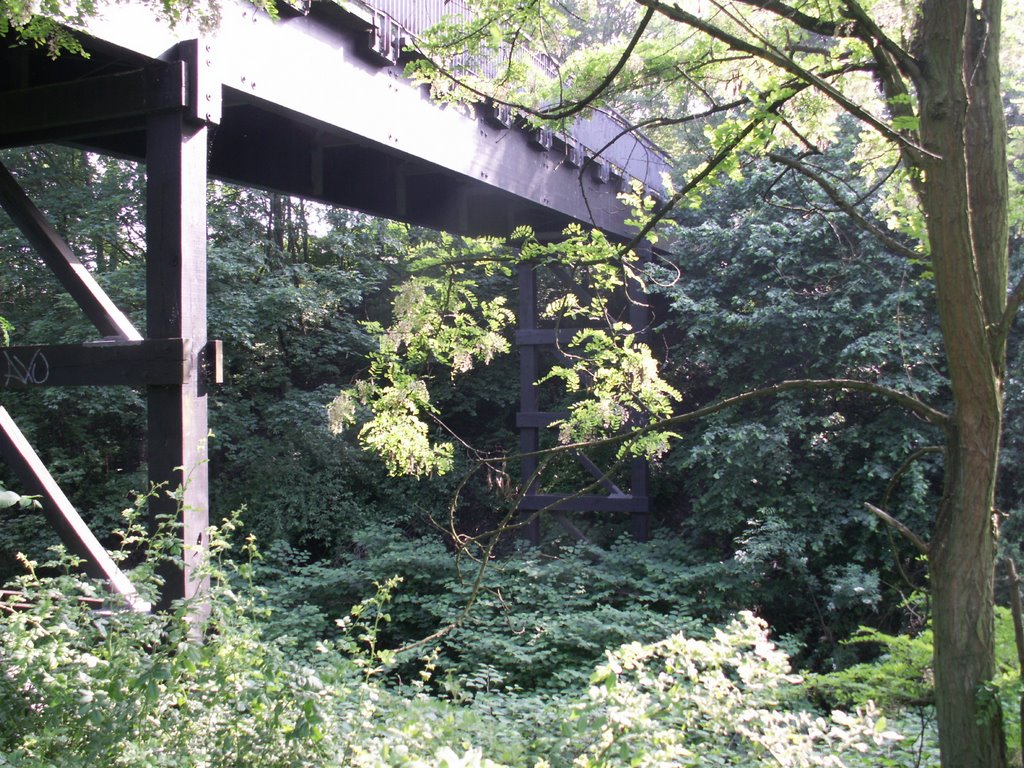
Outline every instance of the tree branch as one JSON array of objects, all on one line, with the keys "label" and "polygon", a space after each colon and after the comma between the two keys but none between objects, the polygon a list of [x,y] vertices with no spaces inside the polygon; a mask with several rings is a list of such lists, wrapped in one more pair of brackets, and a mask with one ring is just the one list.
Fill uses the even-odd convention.
[{"label": "tree branch", "polygon": [[1007,302],[1003,315],[998,325],[994,330],[993,349],[1000,349],[1007,342],[1011,328],[1019,310],[1024,303],[1024,274],[1022,274],[1008,295]]},{"label": "tree branch", "polygon": [[[622,253],[634,248],[645,239],[654,228],[683,198],[711,176],[714,172],[756,128],[764,122],[765,118],[761,117],[750,121],[743,129],[721,148],[705,164],[683,187],[678,190],[651,215],[631,241],[622,247]],[[787,99],[781,98],[768,108],[769,112],[779,108]]]},{"label": "tree branch", "polygon": [[[880,509],[883,510],[889,507],[890,498],[900,479],[907,473],[914,462],[926,455],[945,452],[941,446],[925,446],[914,451],[904,461],[887,483],[883,496]],[[906,571],[899,556],[892,530],[896,527],[891,521],[885,520],[891,526],[885,530],[893,553],[897,567],[902,577],[911,588],[916,588]],[[868,509],[874,514],[876,509],[868,505]]]},{"label": "tree branch", "polygon": [[[561,121],[578,115],[599,98],[608,89],[625,66],[642,37],[654,14],[656,9],[648,8],[628,44],[612,68],[604,77],[601,82],[582,98],[569,104],[561,100],[555,109],[537,109],[523,104],[495,98],[491,95],[468,84],[454,72],[441,65],[417,44],[417,52],[426,58],[430,65],[445,78],[475,96],[514,108],[535,118],[552,121]],[[469,40],[484,35],[480,29],[475,29],[463,38]]]},{"label": "tree branch", "polygon": [[921,83],[921,74],[920,67],[916,59],[882,31],[872,18],[863,8],[857,0],[842,0],[850,17],[864,31],[857,36],[874,49],[877,45],[891,57],[899,69],[916,83]]},{"label": "tree branch", "polygon": [[926,446],[917,449],[904,461],[890,479],[883,496],[881,508],[888,508],[891,495],[900,479],[908,472],[913,463],[926,455],[938,453],[944,453],[944,448],[940,446]]},{"label": "tree branch", "polygon": [[666,17],[690,27],[726,44],[738,51],[742,51],[772,64],[815,87],[833,101],[842,109],[873,128],[886,138],[906,149],[925,156],[936,157],[933,153],[908,138],[848,98],[834,86],[821,77],[781,54],[752,44],[684,10],[677,5],[670,5],[659,0],[636,0],[639,4],[656,9]]},{"label": "tree branch", "polygon": [[573,103],[567,107],[560,105],[560,109],[554,111],[542,110],[536,111],[535,116],[550,120],[562,120],[580,113],[596,100],[609,88],[628,61],[643,35],[655,12],[654,8],[647,8],[630,41],[611,70],[607,73],[600,83],[595,87],[582,99]]},{"label": "tree branch", "polygon": [[758,8],[775,14],[814,34],[828,37],[847,36],[844,32],[842,23],[825,21],[819,18],[808,15],[778,0],[737,0],[743,4]]},{"label": "tree branch", "polygon": [[871,513],[896,530],[915,546],[921,553],[927,556],[930,554],[930,547],[924,540],[903,523],[883,510],[869,503],[865,502],[864,506]]},{"label": "tree branch", "polygon": [[883,230],[858,211],[855,206],[845,199],[838,189],[819,174],[800,161],[779,153],[771,152],[768,157],[773,161],[799,173],[817,184],[834,203],[842,211],[861,227],[876,237],[888,248],[896,254],[912,259],[920,259],[921,255],[898,241]]},{"label": "tree branch", "polygon": [[904,392],[872,382],[847,379],[800,379],[784,381],[774,385],[745,392],[689,412],[664,419],[634,430],[595,440],[565,444],[535,452],[519,454],[519,456],[544,456],[569,450],[576,450],[617,444],[634,437],[638,437],[668,428],[696,421],[724,410],[758,399],[794,390],[815,391],[842,391],[861,392],[878,395],[896,403],[933,425],[946,429],[950,420],[949,416]]}]

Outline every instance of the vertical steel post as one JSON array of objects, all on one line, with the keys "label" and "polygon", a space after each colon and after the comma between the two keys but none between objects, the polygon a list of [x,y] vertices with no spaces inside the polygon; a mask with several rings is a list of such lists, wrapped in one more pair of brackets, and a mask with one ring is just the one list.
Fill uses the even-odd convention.
[{"label": "vertical steel post", "polygon": [[[535,344],[519,344],[520,364],[520,412],[534,414],[539,410],[539,397],[535,383],[539,377],[538,360],[539,351]],[[518,269],[519,289],[519,330],[531,330],[537,328],[537,281],[535,264],[521,262]],[[538,466],[537,456],[525,456],[539,450],[539,428],[534,424],[520,425],[520,451],[524,456],[521,461],[521,475],[524,493],[532,493],[535,488],[526,488],[527,484],[536,485],[533,480]],[[524,517],[534,515],[524,529],[524,537],[535,546],[540,544],[540,519],[536,512],[526,511],[521,513]]]},{"label": "vertical steel post", "polygon": [[167,515],[181,523],[184,546],[183,563],[164,569],[165,583],[161,606],[166,607],[172,599],[195,596],[209,586],[194,571],[206,552],[208,523],[207,400],[200,359],[207,341],[206,260],[207,124],[190,117],[186,108],[150,116],[147,127],[147,327],[149,339],[183,338],[189,362],[179,385],[147,387],[149,480],[161,488],[149,507],[152,519]]}]

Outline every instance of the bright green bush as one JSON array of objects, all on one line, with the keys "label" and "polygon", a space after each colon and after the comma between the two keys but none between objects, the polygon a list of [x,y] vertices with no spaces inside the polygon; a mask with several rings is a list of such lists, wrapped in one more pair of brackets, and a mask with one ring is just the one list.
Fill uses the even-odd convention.
[{"label": "bright green bush", "polygon": [[[651,642],[683,629],[700,634],[704,628],[739,609],[727,599],[729,565],[696,563],[686,542],[669,536],[643,544],[624,537],[603,551],[579,545],[546,551],[527,549],[489,562],[478,588],[479,563],[446,550],[440,536],[411,539],[395,528],[377,525],[353,533],[348,557],[334,564],[318,561],[280,541],[273,544],[257,567],[258,580],[267,590],[267,602],[280,614],[270,631],[302,647],[336,634],[333,620],[370,591],[374,582],[398,575],[404,580],[388,608],[391,621],[381,629],[384,647],[398,648],[447,627],[452,629],[437,641],[441,653],[438,664],[452,689],[557,693],[580,690],[606,650],[632,641]],[[474,603],[469,615],[462,615],[469,601]]]},{"label": "bright green bush", "polygon": [[768,641],[766,626],[749,613],[744,613],[708,640],[696,640],[679,633],[653,645],[630,644],[611,654],[594,675],[587,701],[576,708],[574,724],[587,747],[574,764],[589,767],[651,765],[698,766],[731,765],[836,766],[859,763],[859,756],[869,753],[880,759],[901,736],[888,730],[885,719],[868,707],[854,715],[836,711],[827,718],[805,708],[801,678],[792,675],[786,655]]}]

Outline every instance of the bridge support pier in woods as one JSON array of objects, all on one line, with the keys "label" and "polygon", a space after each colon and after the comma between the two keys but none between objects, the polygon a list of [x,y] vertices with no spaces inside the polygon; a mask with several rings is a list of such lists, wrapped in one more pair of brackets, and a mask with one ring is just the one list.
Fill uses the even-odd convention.
[{"label": "bridge support pier in woods", "polygon": [[[181,43],[170,59],[134,72],[94,78],[83,84],[67,83],[22,89],[4,98],[18,110],[6,111],[0,140],[9,143],[21,133],[53,141],[70,140],[100,124],[111,131],[143,128],[147,169],[146,223],[147,338],[143,337],[109,299],[68,246],[7,172],[0,167],[0,203],[103,337],[87,344],[14,347],[3,350],[3,388],[73,385],[124,385],[145,387],[148,411],[147,457],[150,483],[157,489],[150,502],[152,524],[163,518],[175,520],[182,526],[183,561],[163,568],[165,583],[160,605],[166,607],[175,598],[192,597],[206,587],[195,570],[208,544],[207,387],[220,376],[220,344],[207,339],[206,282],[207,125],[216,120],[221,87],[203,89],[203,77],[210,64],[201,58],[197,41]],[[29,493],[39,495],[45,513],[70,551],[84,559],[87,572],[109,580],[114,590],[131,596],[134,590],[79,517],[5,411],[0,422],[0,449]]]},{"label": "bridge support pier in woods", "polygon": [[[422,87],[403,78],[403,41],[414,38],[447,11],[446,3],[357,1],[341,3],[286,3],[277,21],[246,3],[224,3],[218,26],[201,42],[178,39],[182,33],[139,4],[114,4],[90,20],[79,37],[89,57],[66,54],[53,61],[41,50],[14,44],[10,33],[0,48],[0,148],[58,142],[147,163],[147,301],[145,338],[117,309],[9,175],[0,168],[0,202],[98,330],[98,340],[87,344],[13,347],[0,350],[0,388],[67,385],[127,385],[146,390],[149,478],[160,490],[152,502],[153,517],[175,516],[183,526],[184,561],[169,569],[162,605],[205,588],[193,569],[207,545],[207,387],[218,378],[220,345],[206,338],[205,192],[208,177],[460,234],[503,236],[520,224],[539,232],[559,232],[572,222],[595,227],[622,241],[632,236],[628,211],[617,193],[634,180],[655,191],[669,166],[659,149],[605,109],[575,123],[570,132],[536,130],[501,104],[486,104],[475,110],[439,109]],[[524,503],[525,513],[551,508],[568,528],[567,511],[630,512],[638,538],[647,537],[646,469],[636,463],[629,491],[622,491],[582,455],[580,462],[607,492],[580,498],[556,497],[534,487]],[[52,521],[94,573],[104,570],[65,505],[44,499]],[[531,375],[519,419],[524,450],[536,447],[553,416],[539,412]],[[537,366],[539,348],[555,339],[529,315],[520,331],[525,376]],[[0,438],[13,466],[35,466],[12,431]],[[37,472],[23,471],[27,492],[45,494]],[[331,73],[329,88],[309,72]]]},{"label": "bridge support pier in woods", "polygon": [[[192,597],[207,586],[194,573],[207,548],[208,506],[208,415],[207,404],[208,368],[220,359],[207,342],[206,231],[207,123],[196,114],[190,116],[184,108],[148,117],[146,144],[147,189],[146,198],[147,251],[146,263],[147,331],[151,339],[183,339],[188,363],[179,382],[149,385],[146,391],[148,426],[148,464],[150,485],[160,489],[150,501],[150,515],[180,520],[184,547],[182,568],[166,569],[162,603],[181,597]],[[194,58],[197,68],[203,64]]]},{"label": "bridge support pier in woods", "polygon": [[[568,343],[579,329],[575,328],[545,328],[540,326],[538,311],[538,266],[524,262],[519,269],[519,327],[516,338],[520,356],[520,410],[516,417],[520,440],[522,486],[527,489],[519,506],[526,539],[536,546],[541,542],[541,518],[550,515],[572,538],[583,539],[584,535],[566,514],[572,512],[627,513],[631,514],[631,534],[639,541],[648,541],[650,533],[648,486],[648,462],[640,457],[629,461],[630,486],[625,490],[615,483],[608,472],[596,464],[581,450],[574,457],[583,468],[606,493],[557,494],[543,492],[536,453],[541,447],[541,433],[555,421],[565,417],[564,413],[541,410],[540,395],[536,383],[542,375],[541,351]],[[649,305],[641,285],[633,280],[626,288],[624,297],[628,322],[638,335],[643,334],[650,321]],[[576,284],[565,270],[551,267],[563,287],[582,295],[588,293],[586,286]],[[651,257],[649,244],[639,246],[642,260]],[[589,297],[581,295],[581,301],[586,302]]]}]

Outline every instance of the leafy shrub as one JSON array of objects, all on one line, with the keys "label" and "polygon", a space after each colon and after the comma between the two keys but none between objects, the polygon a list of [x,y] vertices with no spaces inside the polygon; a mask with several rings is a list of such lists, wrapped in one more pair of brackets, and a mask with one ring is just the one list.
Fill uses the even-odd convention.
[{"label": "leafy shrub", "polygon": [[890,744],[900,739],[869,706],[852,716],[836,710],[828,720],[805,708],[801,679],[791,674],[787,656],[768,641],[766,624],[745,612],[706,641],[677,634],[652,645],[631,643],[610,654],[594,674],[587,701],[575,708],[573,724],[587,748],[574,763],[579,766],[658,765],[693,766],[730,765],[843,766],[845,755],[883,754]]},{"label": "leafy shrub", "polygon": [[[933,638],[930,626],[917,633],[893,635],[864,627],[847,640],[848,644],[872,647],[878,651],[875,659],[830,673],[809,676],[809,685],[815,696],[835,706],[858,707],[872,701],[892,714],[899,714],[906,724],[918,731],[921,751],[932,751],[938,760],[933,688]],[[989,688],[978,693],[991,715],[999,708],[1003,720],[1008,754],[1019,755],[1021,747],[1020,701],[1022,688],[1012,617],[1008,608],[997,606],[995,610],[996,677]]]},{"label": "leafy shrub", "polygon": [[[478,656],[452,687],[440,663],[441,647],[428,652],[410,678],[387,685],[381,672],[390,658],[379,638],[391,615],[409,611],[393,598],[394,579],[351,613],[348,636],[309,646],[299,655],[290,641],[271,639],[269,629],[288,614],[266,609],[268,598],[253,582],[252,561],[236,562],[225,556],[234,521],[212,532],[211,592],[205,605],[179,603],[169,615],[136,614],[111,604],[97,611],[98,586],[73,576],[66,556],[49,565],[51,576],[31,562],[16,584],[27,609],[5,603],[0,643],[0,765],[23,766],[388,766],[602,766],[646,764],[755,766],[772,759],[784,765],[913,765],[899,755],[884,722],[868,706],[856,716],[834,713],[829,721],[811,711],[801,682],[790,674],[786,657],[767,641],[765,626],[747,614],[702,640],[680,634],[646,646],[634,641],[606,655],[586,695],[563,680],[561,693],[532,693],[487,684],[488,669]],[[549,586],[571,575],[556,565],[548,583],[536,563],[524,558],[518,567]],[[152,561],[132,575],[145,589],[153,589]],[[452,640],[442,653],[471,658],[469,649]],[[155,555],[176,556],[174,538],[155,546]],[[185,619],[198,608],[209,616],[199,625]],[[576,634],[589,637],[595,645],[598,632],[592,625]],[[563,650],[551,655],[567,663],[571,656]],[[606,589],[595,579],[594,595]],[[567,621],[558,630],[572,634]]]},{"label": "leafy shrub", "polygon": [[[394,528],[377,524],[353,533],[347,556],[332,564],[316,560],[280,541],[273,544],[257,567],[258,578],[279,618],[275,623],[274,636],[289,635],[296,646],[307,646],[336,634],[332,618],[342,615],[378,582],[396,575],[404,580],[388,608],[390,622],[381,630],[384,646],[396,649],[446,628],[450,630],[437,642],[442,652],[438,661],[454,690],[468,684],[478,690],[543,691],[549,694],[581,688],[605,649],[633,641],[653,641],[685,628],[693,633],[735,611],[728,598],[730,564],[695,563],[686,542],[667,536],[655,542],[639,543],[625,537],[601,552],[579,544],[548,552],[529,549],[489,562],[481,577],[479,563],[446,550],[439,536],[410,539]],[[463,615],[470,601],[473,609]]]}]

